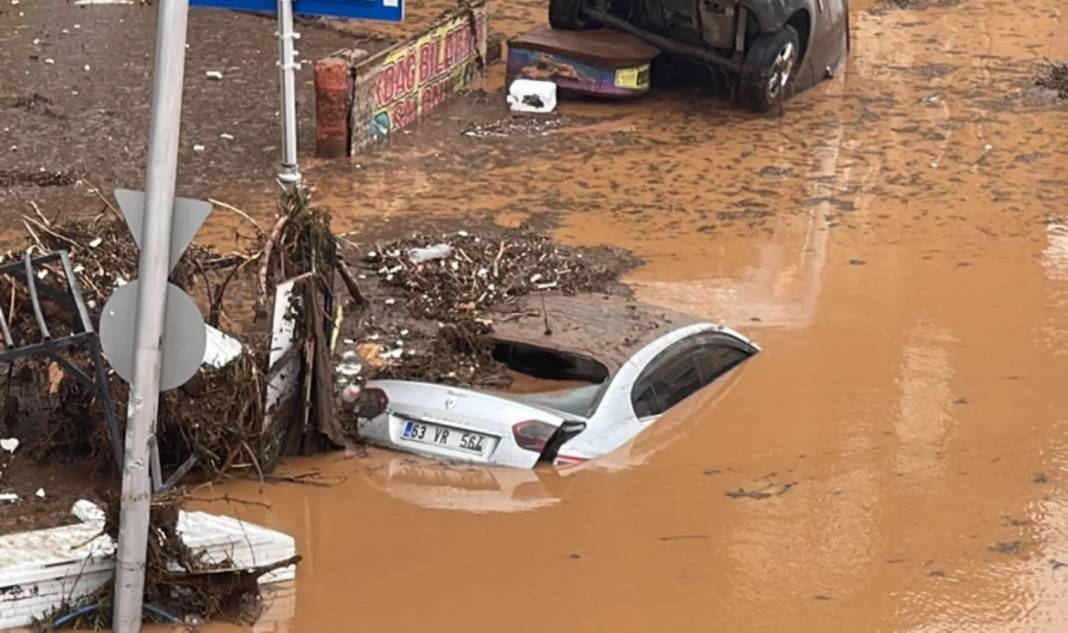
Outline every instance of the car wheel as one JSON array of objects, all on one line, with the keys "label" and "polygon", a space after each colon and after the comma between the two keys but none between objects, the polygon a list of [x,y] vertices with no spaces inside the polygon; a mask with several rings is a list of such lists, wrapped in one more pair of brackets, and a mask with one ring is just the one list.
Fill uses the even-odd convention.
[{"label": "car wheel", "polygon": [[801,52],[799,36],[792,26],[788,25],[773,33],[760,35],[750,44],[745,58],[742,81],[742,100],[749,106],[758,111],[766,111],[782,101],[785,97],[799,65]]},{"label": "car wheel", "polygon": [[550,0],[549,7],[549,23],[552,28],[562,30],[586,30],[593,26],[582,10],[584,0]]}]

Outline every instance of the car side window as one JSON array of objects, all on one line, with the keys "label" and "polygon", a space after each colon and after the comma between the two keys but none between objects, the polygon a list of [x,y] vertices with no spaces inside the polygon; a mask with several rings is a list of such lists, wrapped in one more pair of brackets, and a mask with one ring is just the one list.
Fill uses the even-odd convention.
[{"label": "car side window", "polygon": [[720,345],[707,344],[702,346],[696,353],[694,361],[701,374],[702,386],[709,384],[743,361],[748,355],[744,352],[734,347],[720,344]]},{"label": "car side window", "polygon": [[659,415],[701,388],[709,384],[745,359],[749,354],[736,348],[717,341],[702,337],[697,340],[687,339],[668,349],[648,365],[636,381],[632,390],[632,403],[636,415],[641,418]]}]

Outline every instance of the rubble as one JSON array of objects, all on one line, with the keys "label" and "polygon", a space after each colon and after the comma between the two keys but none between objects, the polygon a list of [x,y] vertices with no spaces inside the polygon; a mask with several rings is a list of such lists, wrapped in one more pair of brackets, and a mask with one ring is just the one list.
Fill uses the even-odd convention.
[{"label": "rubble", "polygon": [[[214,477],[235,468],[251,471],[270,468],[272,442],[262,435],[262,361],[255,348],[256,336],[229,337],[212,327],[209,331],[210,344],[205,359],[209,363],[196,379],[182,388],[162,395],[160,406],[160,450],[166,464],[179,464],[194,453],[203,472]],[[64,454],[105,463],[113,458],[103,419],[103,407],[94,394],[48,358],[30,357],[18,361],[19,371],[5,378],[9,395],[2,409],[4,420],[18,419],[28,433],[20,438],[33,458]],[[43,216],[22,218],[30,247],[41,252],[67,250],[92,323],[99,322],[100,311],[114,290],[137,276],[138,251],[117,211],[92,218],[58,222]],[[213,327],[228,319],[224,305],[230,284],[256,255],[245,251],[222,254],[194,244],[174,270],[172,281],[183,288],[198,291],[207,307],[206,322]],[[0,278],[0,296],[4,297],[3,310],[16,347],[36,343],[40,336],[23,285],[6,276]],[[63,301],[50,301],[49,296],[57,296],[63,275],[49,273],[36,282],[53,337],[67,335],[75,322],[74,307]],[[113,374],[109,377],[110,391],[121,421],[128,386]],[[89,362],[87,351],[71,349],[71,361]],[[3,262],[22,254],[7,253]]]},{"label": "rubble", "polygon": [[1064,62],[1060,63],[1050,62],[1040,75],[1035,80],[1035,85],[1039,87],[1055,92],[1060,100],[1068,100],[1068,62]]},{"label": "rubble", "polygon": [[[583,292],[627,293],[618,278],[638,261],[622,250],[606,248],[586,249],[560,246],[545,236],[526,229],[508,230],[493,228],[476,233],[463,230],[437,235],[414,235],[393,242],[372,244],[353,256],[361,259],[360,284],[368,304],[346,314],[341,333],[350,342],[341,347],[335,377],[339,391],[371,379],[388,378],[431,381],[457,385],[504,386],[511,382],[502,364],[492,359],[493,310],[532,293],[553,291],[568,294]],[[447,257],[414,264],[408,253],[435,244],[447,244],[453,252]],[[351,372],[352,364],[359,363],[361,372]]]}]

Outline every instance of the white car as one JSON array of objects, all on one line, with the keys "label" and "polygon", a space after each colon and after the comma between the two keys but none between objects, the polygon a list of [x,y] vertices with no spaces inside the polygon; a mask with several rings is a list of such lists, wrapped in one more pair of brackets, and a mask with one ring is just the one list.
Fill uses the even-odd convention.
[{"label": "white car", "polygon": [[614,451],[654,424],[664,412],[759,352],[759,347],[742,335],[726,327],[698,321],[684,315],[615,297],[568,296],[528,297],[506,313],[494,315],[495,357],[513,370],[543,379],[581,381],[581,386],[541,393],[499,393],[403,380],[369,381],[362,393],[357,426],[359,435],[371,444],[440,459],[529,468],[541,462],[572,466]]}]

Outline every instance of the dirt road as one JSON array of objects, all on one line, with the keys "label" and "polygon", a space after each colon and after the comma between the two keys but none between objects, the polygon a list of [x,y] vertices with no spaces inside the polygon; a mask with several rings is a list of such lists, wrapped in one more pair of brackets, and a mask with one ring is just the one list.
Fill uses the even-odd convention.
[{"label": "dirt road", "polygon": [[[1068,58],[1068,18],[1058,0],[966,0],[904,10],[853,2],[854,56],[836,79],[788,103],[784,117],[755,117],[694,90],[661,91],[634,103],[567,103],[554,123],[523,123],[484,103],[451,108],[390,147],[344,164],[312,165],[307,174],[341,230],[427,222],[456,226],[484,214],[507,224],[546,215],[566,243],[626,245],[648,262],[631,279],[644,299],[722,320],[757,339],[766,351],[723,388],[688,402],[619,454],[569,473],[450,468],[382,451],[295,461],[286,467],[292,474],[317,469],[345,480],[334,487],[230,485],[200,492],[268,503],[210,506],[296,534],[304,564],[259,631],[527,631],[1056,632],[1068,629],[1068,208],[1068,110],[1033,92],[1029,81],[1044,59]],[[217,185],[212,193],[266,216],[272,201],[237,183]],[[493,9],[510,33],[541,19],[542,7],[527,3]],[[233,227],[216,218],[205,234],[222,236]],[[500,92],[499,68],[485,86]]]}]

